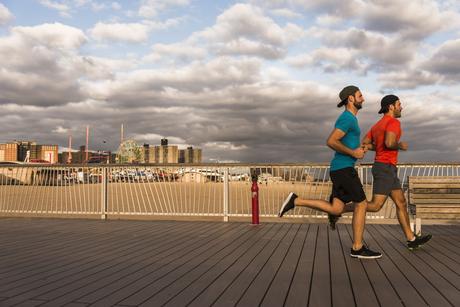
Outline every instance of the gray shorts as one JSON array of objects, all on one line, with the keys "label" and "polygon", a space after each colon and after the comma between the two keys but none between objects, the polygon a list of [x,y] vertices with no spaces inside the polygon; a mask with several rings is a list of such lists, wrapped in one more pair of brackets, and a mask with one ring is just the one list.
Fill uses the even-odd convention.
[{"label": "gray shorts", "polygon": [[399,179],[397,175],[397,167],[393,165],[379,162],[374,162],[372,169],[373,180],[373,194],[384,195],[388,196],[392,190],[396,190],[401,189],[401,184]]}]

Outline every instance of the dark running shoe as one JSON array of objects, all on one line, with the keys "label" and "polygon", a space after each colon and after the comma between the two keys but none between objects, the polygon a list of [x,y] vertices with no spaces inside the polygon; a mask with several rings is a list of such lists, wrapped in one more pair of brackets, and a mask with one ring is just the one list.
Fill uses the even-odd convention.
[{"label": "dark running shoe", "polygon": [[298,197],[295,193],[291,192],[285,200],[278,214],[279,217],[281,217],[288,211],[294,208],[295,206],[294,201],[295,203],[295,199]]},{"label": "dark running shoe", "polygon": [[363,245],[361,249],[359,250],[355,250],[352,248],[350,253],[351,257],[363,259],[377,259],[382,257],[382,255],[380,252],[376,252],[369,249],[367,246]]},{"label": "dark running shoe", "polygon": [[339,219],[340,219],[341,215],[336,215],[328,214],[328,219],[329,225],[331,229],[331,230],[335,230],[336,228],[336,224]]},{"label": "dark running shoe", "polygon": [[416,236],[416,237],[414,241],[407,241],[407,246],[409,250],[414,250],[418,248],[429,241],[432,237],[432,235],[431,234],[428,234],[424,235]]}]

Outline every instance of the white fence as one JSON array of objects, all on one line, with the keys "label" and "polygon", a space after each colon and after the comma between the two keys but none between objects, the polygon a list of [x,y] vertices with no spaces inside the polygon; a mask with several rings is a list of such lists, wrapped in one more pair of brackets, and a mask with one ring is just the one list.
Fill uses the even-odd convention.
[{"label": "white fence", "polygon": [[[275,217],[284,198],[292,191],[303,198],[328,199],[331,191],[331,183],[329,179],[329,166],[325,164],[202,164],[198,165],[85,165],[56,166],[8,165],[0,165],[0,214],[5,216],[42,215],[53,215],[113,216],[210,216],[221,217],[226,220],[230,217],[245,217],[251,215],[251,174],[258,174],[260,216],[265,217]],[[403,164],[399,166],[399,176],[405,189],[407,176],[459,176],[460,164],[428,164]],[[369,200],[372,196],[372,186],[371,163],[356,166]],[[395,218],[396,212],[393,204],[389,200],[381,211],[376,213],[368,213],[369,218]],[[322,212],[303,208],[297,208],[287,216],[294,217],[326,217]]]}]

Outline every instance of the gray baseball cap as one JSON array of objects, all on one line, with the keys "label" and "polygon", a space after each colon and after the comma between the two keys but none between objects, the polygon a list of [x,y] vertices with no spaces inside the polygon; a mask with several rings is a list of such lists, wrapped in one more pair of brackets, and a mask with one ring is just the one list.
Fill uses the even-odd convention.
[{"label": "gray baseball cap", "polygon": [[339,94],[339,97],[341,101],[337,104],[337,107],[340,107],[347,104],[348,97],[351,95],[352,97],[358,90],[359,92],[359,88],[358,87],[353,85],[349,85],[349,86],[344,87]]}]

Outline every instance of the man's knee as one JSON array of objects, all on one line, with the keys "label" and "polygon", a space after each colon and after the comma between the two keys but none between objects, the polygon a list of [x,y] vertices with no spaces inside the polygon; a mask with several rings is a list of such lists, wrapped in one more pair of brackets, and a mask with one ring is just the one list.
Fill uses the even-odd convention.
[{"label": "man's knee", "polygon": [[367,204],[367,211],[370,212],[377,212],[381,210],[384,204],[384,202],[376,202],[372,201]]}]

